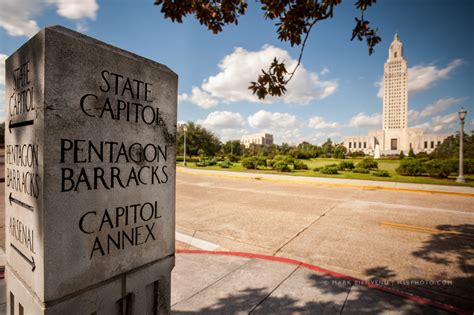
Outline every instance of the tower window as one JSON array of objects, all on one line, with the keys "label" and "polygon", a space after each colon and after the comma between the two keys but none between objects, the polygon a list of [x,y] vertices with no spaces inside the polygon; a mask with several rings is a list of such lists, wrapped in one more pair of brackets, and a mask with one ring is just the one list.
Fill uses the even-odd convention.
[{"label": "tower window", "polygon": [[394,52],[394,58],[397,58],[397,52]]}]

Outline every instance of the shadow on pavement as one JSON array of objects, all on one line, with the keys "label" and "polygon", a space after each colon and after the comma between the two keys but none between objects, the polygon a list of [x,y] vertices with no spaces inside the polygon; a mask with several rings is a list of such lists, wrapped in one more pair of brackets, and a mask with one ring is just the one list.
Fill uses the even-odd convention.
[{"label": "shadow on pavement", "polygon": [[[424,242],[417,250],[412,253],[413,256],[431,263],[443,265],[448,267],[449,273],[441,273],[430,279],[415,278],[407,279],[396,279],[400,281],[388,282],[390,287],[403,291],[407,291],[423,297],[469,310],[474,310],[474,300],[471,293],[474,292],[474,225],[468,224],[460,225],[439,225],[435,228],[442,231],[437,234],[433,234],[430,239]],[[371,281],[378,281],[382,282],[393,279],[398,275],[387,266],[380,266],[375,268],[367,269],[365,273]],[[401,281],[404,285],[399,285]]]}]

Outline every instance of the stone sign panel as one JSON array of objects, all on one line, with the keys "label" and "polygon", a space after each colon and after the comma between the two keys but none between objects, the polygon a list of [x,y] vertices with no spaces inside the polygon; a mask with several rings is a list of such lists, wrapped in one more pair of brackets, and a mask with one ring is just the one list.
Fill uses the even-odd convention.
[{"label": "stone sign panel", "polygon": [[169,309],[169,276],[174,264],[175,205],[175,149],[177,94],[177,75],[165,66],[61,27],[46,27],[6,60],[6,119],[5,166],[7,281],[7,300],[10,313],[43,314],[88,314],[135,309],[138,314],[149,314]]}]

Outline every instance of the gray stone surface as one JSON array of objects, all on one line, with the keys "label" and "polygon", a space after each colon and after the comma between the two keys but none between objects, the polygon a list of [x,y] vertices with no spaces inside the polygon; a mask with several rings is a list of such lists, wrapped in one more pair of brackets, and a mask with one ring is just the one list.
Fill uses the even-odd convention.
[{"label": "gray stone surface", "polygon": [[229,256],[201,255],[184,254],[176,256],[176,267],[173,271],[172,276],[171,304],[174,305],[186,300],[197,294],[204,289],[210,286],[228,274],[239,268],[251,259],[248,258]]},{"label": "gray stone surface", "polygon": [[165,66],[58,26],[46,27],[6,60],[6,124],[9,128],[6,133],[5,162],[6,247],[7,263],[22,284],[39,302],[48,304],[107,280],[131,272],[139,267],[174,255],[175,215],[175,153],[177,86],[177,75]]},{"label": "gray stone surface", "polygon": [[263,302],[255,311],[256,314],[273,314],[279,312],[283,314],[340,314],[350,289],[350,284],[332,277],[315,273],[307,269],[299,268],[291,277],[287,279],[267,298]]},{"label": "gray stone surface", "polygon": [[203,314],[211,313],[218,314],[247,314],[251,311],[285,279],[289,276],[298,266],[282,264],[276,264],[268,261],[258,260],[250,260],[209,287],[205,288],[196,295],[173,306],[173,311],[177,313],[184,313],[192,311]]}]

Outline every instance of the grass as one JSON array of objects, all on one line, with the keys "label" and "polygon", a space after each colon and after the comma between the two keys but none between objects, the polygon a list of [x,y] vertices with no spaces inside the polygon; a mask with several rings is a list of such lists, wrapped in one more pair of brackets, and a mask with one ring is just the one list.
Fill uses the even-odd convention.
[{"label": "grass", "polygon": [[[451,176],[447,179],[434,178],[426,176],[403,176],[396,173],[395,170],[399,165],[399,160],[395,160],[381,159],[377,160],[378,164],[380,170],[387,170],[391,177],[379,177],[375,176],[371,173],[367,174],[354,173],[350,171],[341,171],[336,175],[327,175],[311,170],[316,167],[321,167],[325,165],[338,163],[342,161],[352,161],[355,165],[362,160],[361,158],[340,160],[342,159],[322,158],[316,158],[308,160],[300,160],[308,165],[309,170],[297,170],[290,172],[278,172],[270,168],[261,168],[257,170],[249,170],[245,168],[239,163],[235,163],[229,168],[222,168],[217,165],[205,167],[199,167],[193,162],[188,162],[187,167],[200,169],[228,171],[274,174],[279,174],[295,176],[301,176],[350,179],[394,182],[441,185],[464,186],[474,187],[474,175],[469,175],[465,176],[467,183],[456,183],[456,176]],[[178,162],[177,165],[182,165],[182,162]]]}]

